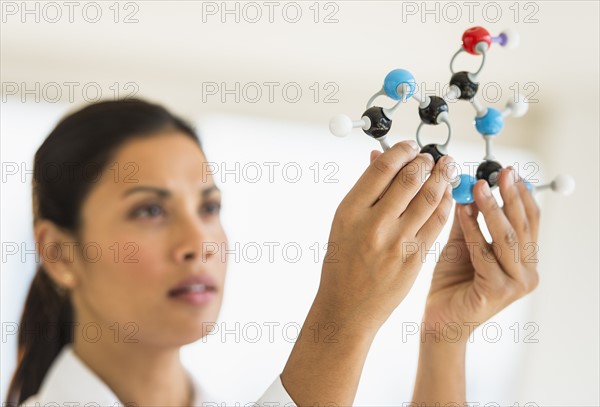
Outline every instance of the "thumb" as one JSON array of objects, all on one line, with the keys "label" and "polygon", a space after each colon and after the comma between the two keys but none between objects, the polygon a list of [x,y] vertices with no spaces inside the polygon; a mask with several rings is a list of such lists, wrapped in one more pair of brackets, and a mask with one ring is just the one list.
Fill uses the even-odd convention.
[{"label": "thumb", "polygon": [[[475,202],[466,205],[458,204],[456,206],[456,215],[458,222],[456,226],[460,229],[460,233],[465,240],[481,243],[486,241],[482,233],[477,220],[479,210]],[[457,235],[459,232],[454,230],[454,224],[451,233],[456,231]]]},{"label": "thumb", "polygon": [[[477,220],[478,210],[476,203],[471,203],[460,208],[459,218],[464,234],[465,240],[468,244],[469,257],[473,266],[476,271],[474,277],[474,288],[479,295],[488,296],[492,293],[502,291],[504,274],[499,264],[497,259],[490,249],[491,245],[487,243]],[[470,206],[471,213],[467,213]]]},{"label": "thumb", "polygon": [[457,201],[455,204],[454,218],[449,236],[449,241],[465,241],[465,236],[461,222],[460,217],[466,215],[465,207],[468,206],[471,210],[472,215],[467,215],[475,219],[477,218],[478,210],[476,204],[459,204]]},{"label": "thumb", "polygon": [[464,240],[464,236],[459,217],[459,213],[461,209],[459,203],[455,203],[454,212],[454,217],[449,236],[449,241],[460,241]]},{"label": "thumb", "polygon": [[377,150],[372,150],[370,154],[370,163],[371,163],[378,157],[383,153]]}]

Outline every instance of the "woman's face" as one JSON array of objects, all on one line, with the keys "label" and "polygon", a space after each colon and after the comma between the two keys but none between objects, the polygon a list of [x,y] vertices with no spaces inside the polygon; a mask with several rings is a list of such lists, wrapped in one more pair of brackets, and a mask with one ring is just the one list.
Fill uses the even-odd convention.
[{"label": "woman's face", "polygon": [[79,321],[92,321],[112,328],[105,334],[117,337],[114,330],[120,330],[118,339],[162,346],[177,346],[192,342],[207,334],[218,317],[223,294],[226,265],[227,240],[220,221],[221,196],[206,168],[206,159],[197,144],[187,136],[176,131],[145,138],[133,139],[123,145],[84,201],[81,214],[82,224],[80,247],[84,248],[84,259],[77,271],[77,284],[71,293]]}]

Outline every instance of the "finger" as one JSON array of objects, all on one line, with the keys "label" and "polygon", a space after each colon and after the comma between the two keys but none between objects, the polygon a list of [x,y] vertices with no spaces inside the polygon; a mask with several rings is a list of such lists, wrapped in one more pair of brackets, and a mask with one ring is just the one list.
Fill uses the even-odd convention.
[{"label": "finger", "polygon": [[478,180],[473,189],[474,198],[480,211],[483,215],[493,241],[493,247],[496,252],[496,256],[503,270],[514,279],[521,279],[520,269],[514,258],[514,250],[518,249],[518,241],[517,234],[510,222],[492,194],[487,181],[483,180]]},{"label": "finger", "polygon": [[[439,202],[435,209],[415,235],[417,240],[424,243],[426,248],[429,249],[433,244],[449,218],[453,203],[452,192],[452,188],[450,184],[444,181],[446,183],[446,187]],[[411,203],[416,201],[413,200]]]},{"label": "finger", "polygon": [[[498,179],[500,191],[503,201],[503,210],[512,226],[516,231],[518,240],[521,245],[531,240],[529,222],[527,218],[525,210],[520,193],[515,185],[515,173],[511,166],[500,172],[499,181]],[[523,248],[517,247],[517,251]]]},{"label": "finger", "polygon": [[470,211],[476,219],[478,215],[479,211],[475,203],[467,204],[459,204],[458,201],[455,205],[454,218],[449,237],[448,242],[459,242],[465,240],[464,232],[459,219],[460,207],[469,206],[468,211]]},{"label": "finger", "polygon": [[372,206],[402,168],[414,159],[418,153],[418,145],[412,140],[397,143],[379,156],[373,161],[348,193],[344,199],[351,201],[360,207],[367,208]]},{"label": "finger", "polygon": [[531,241],[536,242],[538,241],[538,236],[540,217],[541,214],[540,209],[532,193],[527,188],[522,178],[517,173],[515,185],[520,194],[529,225]]},{"label": "finger", "polygon": [[477,221],[478,211],[475,203],[466,205],[457,205],[458,218],[463,232],[469,253],[461,253],[461,255],[469,255],[475,271],[475,279],[485,287],[489,288],[498,286],[502,281],[504,274],[489,244],[485,238]]},{"label": "finger", "polygon": [[[431,216],[441,203],[445,193],[450,185],[449,180],[453,178],[452,170],[454,169],[453,160],[451,156],[443,156],[435,165],[429,177],[414,197],[409,203],[405,211],[401,214],[400,219],[404,227],[406,227],[417,232]],[[443,223],[447,222],[445,218]]]},{"label": "finger", "polygon": [[392,218],[398,218],[406,209],[417,192],[422,186],[434,165],[433,157],[428,153],[423,153],[416,156],[416,158],[403,167],[393,180],[387,190],[380,199],[374,206],[386,216]]},{"label": "finger", "polygon": [[454,241],[456,242],[464,240],[464,234],[460,223],[459,216],[459,206],[464,206],[457,202],[454,206],[454,214],[453,221],[450,232],[448,242]]},{"label": "finger", "polygon": [[370,154],[370,164],[372,164],[372,163],[376,158],[382,154],[381,152],[377,150],[372,150]]}]

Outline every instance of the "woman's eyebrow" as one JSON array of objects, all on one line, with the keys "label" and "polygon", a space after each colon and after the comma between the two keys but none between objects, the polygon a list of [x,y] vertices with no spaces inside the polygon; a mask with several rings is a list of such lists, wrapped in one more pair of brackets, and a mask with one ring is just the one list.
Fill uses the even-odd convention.
[{"label": "woman's eyebrow", "polygon": [[[133,193],[140,192],[149,192],[154,193],[158,195],[163,198],[168,198],[173,194],[169,190],[157,187],[151,186],[137,186],[127,190],[122,194],[123,198]],[[201,190],[201,196],[204,198],[214,191],[220,192],[220,189],[215,185],[213,185]]]}]

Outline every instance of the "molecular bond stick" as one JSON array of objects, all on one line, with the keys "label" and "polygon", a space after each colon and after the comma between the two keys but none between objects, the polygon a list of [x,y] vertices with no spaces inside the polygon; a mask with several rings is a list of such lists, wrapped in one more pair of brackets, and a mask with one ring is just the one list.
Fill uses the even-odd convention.
[{"label": "molecular bond stick", "polygon": [[[448,90],[443,97],[423,95],[416,91],[416,82],[414,76],[406,69],[395,69],[388,73],[381,89],[368,100],[366,109],[360,120],[353,121],[350,117],[342,114],[335,116],[330,122],[329,127],[332,134],[339,137],[347,136],[353,128],[361,128],[365,133],[379,142],[384,151],[390,147],[385,138],[392,125],[392,116],[402,103],[413,97],[419,104],[419,114],[421,121],[416,131],[416,140],[423,153],[430,153],[436,162],[444,155],[448,155],[448,146],[452,133],[447,102],[456,99],[468,101],[475,110],[475,128],[485,141],[485,156],[476,171],[475,177],[468,174],[460,174],[451,180],[453,198],[459,203],[466,204],[473,201],[472,189],[478,179],[485,179],[492,189],[497,186],[497,178],[503,167],[492,154],[492,140],[501,132],[506,116],[521,117],[528,111],[528,101],[521,95],[508,101],[503,111],[490,107],[483,106],[477,98],[479,83],[479,76],[484,66],[487,53],[492,43],[508,48],[516,48],[519,43],[519,34],[511,30],[505,30],[496,37],[492,37],[484,27],[474,27],[463,32],[462,45],[450,61],[451,80]],[[572,193],[575,187],[575,181],[568,175],[559,175],[549,184],[534,186],[529,182],[524,180],[528,189],[533,192],[543,190],[548,188],[566,195]],[[443,144],[423,144],[421,140],[421,130],[423,125],[437,125],[443,122],[447,128],[447,138]],[[482,56],[481,64],[476,72],[454,71],[454,61],[461,52]],[[397,101],[390,109],[374,105],[375,98],[383,95]]]}]

